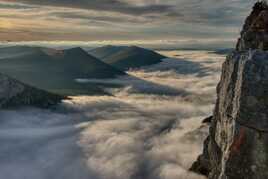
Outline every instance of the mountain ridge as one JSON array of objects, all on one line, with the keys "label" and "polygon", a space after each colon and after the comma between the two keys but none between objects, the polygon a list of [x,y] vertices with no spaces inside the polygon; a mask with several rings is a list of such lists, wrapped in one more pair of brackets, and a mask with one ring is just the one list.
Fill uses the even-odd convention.
[{"label": "mountain ridge", "polygon": [[162,62],[162,59],[166,58],[166,57],[151,50],[146,49],[136,46],[114,46],[108,45],[110,46],[105,46],[97,48],[94,49],[89,51],[89,53],[98,58],[99,58],[106,63],[111,65],[121,70],[128,70],[132,68],[139,68],[145,66],[156,64]]},{"label": "mountain ridge", "polygon": [[[121,75],[126,75],[126,73],[115,68],[90,55],[81,48],[75,48],[64,50],[60,50],[38,47],[7,47],[9,48],[0,49],[0,53],[13,51],[13,56],[0,59],[0,71],[18,80],[35,87],[53,92],[59,92],[60,94],[69,95],[73,93],[82,94],[86,94],[91,93],[90,90],[94,93],[102,90],[99,87],[87,85],[78,84],[74,81],[79,78],[85,78],[87,79],[92,78],[97,79],[110,78],[114,78]],[[27,48],[27,53],[21,56],[21,51],[23,51]],[[15,54],[17,48],[18,55]],[[78,91],[84,91],[82,93]]]}]

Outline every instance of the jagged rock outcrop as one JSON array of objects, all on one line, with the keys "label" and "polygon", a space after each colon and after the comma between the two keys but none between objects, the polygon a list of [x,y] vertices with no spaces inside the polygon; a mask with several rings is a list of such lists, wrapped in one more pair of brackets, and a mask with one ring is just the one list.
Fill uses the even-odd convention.
[{"label": "jagged rock outcrop", "polygon": [[252,49],[259,49],[268,50],[268,6],[263,0],[262,2],[258,2],[254,5],[253,10],[246,20],[246,21],[241,32],[241,39],[240,37],[236,46],[236,50],[241,51],[246,51]]},{"label": "jagged rock outcrop", "polygon": [[65,98],[65,97],[58,95],[46,92],[47,91],[40,90],[24,84],[20,82],[5,75],[0,74],[0,108],[5,108],[28,105],[45,108],[58,103],[63,99]]},{"label": "jagged rock outcrop", "polygon": [[[251,15],[247,19],[241,34],[241,38],[238,42],[238,48],[228,56],[223,65],[221,80],[217,88],[217,94],[218,96],[210,128],[209,136],[204,143],[204,149],[203,153],[193,165],[190,170],[206,175],[210,179],[264,179],[268,178],[268,52],[266,46],[266,39],[259,38],[259,31],[251,31],[251,29],[261,22],[265,22],[265,26],[268,20],[268,16],[262,14],[266,14],[267,5],[261,1],[255,4]],[[256,38],[249,39],[247,34],[250,30],[251,36]]]}]

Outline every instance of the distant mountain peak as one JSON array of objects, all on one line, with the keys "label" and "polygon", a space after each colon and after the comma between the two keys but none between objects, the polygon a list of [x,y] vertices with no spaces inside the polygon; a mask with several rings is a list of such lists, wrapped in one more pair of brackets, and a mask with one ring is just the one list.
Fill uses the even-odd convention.
[{"label": "distant mountain peak", "polygon": [[100,89],[98,88],[76,84],[75,79],[87,79],[94,78],[92,79],[114,78],[121,75],[127,75],[126,73],[105,63],[97,58],[89,54],[83,49],[79,47],[65,50],[60,50],[38,47],[27,47],[27,52],[25,48],[17,47],[10,47],[8,48],[0,49],[0,52],[2,57],[0,61],[0,72],[1,72],[32,86],[54,92],[66,95],[81,94],[91,94],[89,90],[93,89],[95,91]]},{"label": "distant mountain peak", "polygon": [[66,49],[64,50],[65,54],[66,52],[79,53],[86,53],[87,55],[87,53],[83,48],[79,47],[73,47],[75,48]]},{"label": "distant mountain peak", "polygon": [[157,53],[152,50],[147,49],[136,46],[116,46],[108,45],[106,46],[100,47],[89,51],[89,53],[107,63],[115,67],[123,70],[127,70],[131,68],[138,68],[144,66],[156,64],[162,61],[160,60],[166,58],[162,55]]}]

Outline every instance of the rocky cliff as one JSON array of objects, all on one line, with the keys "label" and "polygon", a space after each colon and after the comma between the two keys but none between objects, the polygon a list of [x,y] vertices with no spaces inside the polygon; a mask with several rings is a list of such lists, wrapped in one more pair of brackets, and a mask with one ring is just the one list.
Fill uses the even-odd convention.
[{"label": "rocky cliff", "polygon": [[249,16],[247,18],[243,27],[243,29],[241,32],[241,36],[238,40],[238,42],[236,46],[236,50],[241,51],[246,51],[252,49],[257,49],[268,50],[268,8],[267,4],[263,1],[262,2],[258,2],[254,5],[253,10]]},{"label": "rocky cliff", "polygon": [[20,106],[24,105],[28,106],[29,105],[39,107],[47,107],[59,103],[65,97],[54,94],[49,93],[45,91],[34,88],[30,86],[24,84],[20,82],[5,75],[0,74],[0,108],[4,108]]},{"label": "rocky cliff", "polygon": [[264,179],[268,178],[268,50],[268,26],[268,6],[263,2],[258,2],[255,5],[251,14],[246,20],[245,24],[241,33],[241,37],[238,41],[236,50],[229,55],[223,65],[221,80],[217,88],[217,94],[218,96],[213,116],[211,121],[210,132],[208,137],[204,143],[204,149],[203,153],[193,165],[191,170],[205,175],[210,179]]}]

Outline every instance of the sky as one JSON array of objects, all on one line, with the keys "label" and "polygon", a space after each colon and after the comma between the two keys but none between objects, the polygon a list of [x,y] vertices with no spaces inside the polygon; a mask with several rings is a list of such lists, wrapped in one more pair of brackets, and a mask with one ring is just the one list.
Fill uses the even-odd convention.
[{"label": "sky", "polygon": [[0,41],[77,41],[100,42],[126,42],[137,41],[142,43],[175,44],[189,46],[199,44],[197,45],[211,46],[216,45],[226,47],[232,46],[237,38],[244,20],[249,13],[252,5],[254,4],[254,0],[0,0]]}]

